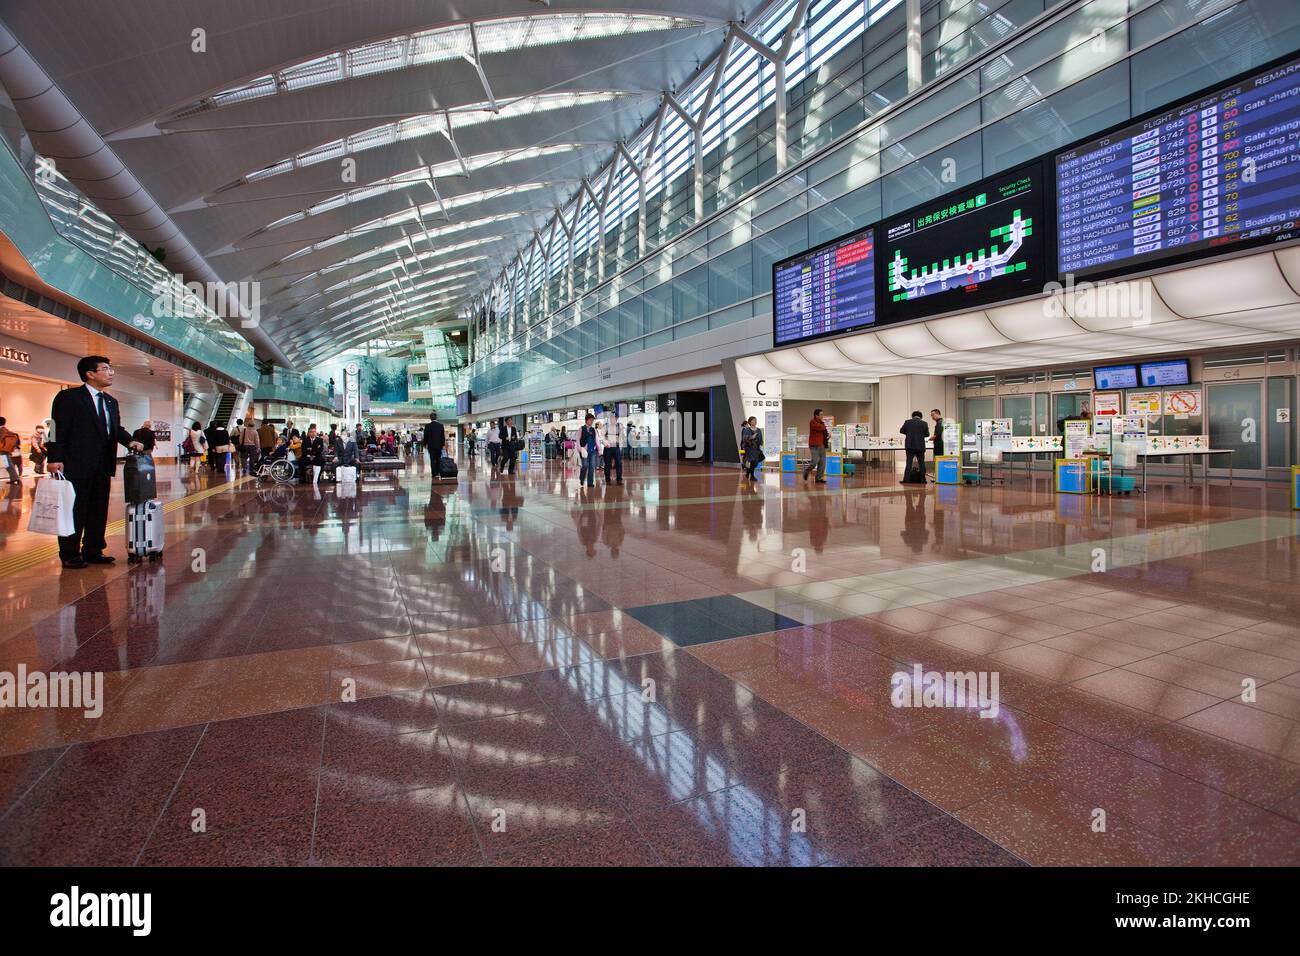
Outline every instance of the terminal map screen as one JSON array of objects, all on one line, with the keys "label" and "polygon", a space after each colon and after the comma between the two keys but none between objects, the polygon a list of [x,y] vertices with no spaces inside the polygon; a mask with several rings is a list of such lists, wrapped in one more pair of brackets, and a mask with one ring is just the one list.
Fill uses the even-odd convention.
[{"label": "terminal map screen", "polygon": [[1040,226],[1043,215],[1043,176],[1040,162],[989,179],[916,208],[880,224],[881,322],[956,311],[1043,291],[1045,253]]},{"label": "terminal map screen", "polygon": [[874,324],[876,316],[875,290],[874,229],[868,228],[774,264],[773,278],[774,302],[774,344],[780,346],[832,334],[850,331]]},{"label": "terminal map screen", "polygon": [[1300,58],[1058,154],[1055,159],[1059,272],[1080,275],[1137,270],[1162,260],[1217,255],[1234,249],[1300,239]]},{"label": "terminal map screen", "polygon": [[1168,386],[1185,385],[1189,383],[1189,374],[1188,363],[1186,359],[1150,363],[1142,363],[1141,368],[1142,386]]},{"label": "terminal map screen", "polygon": [[1129,388],[1136,388],[1138,384],[1138,372],[1135,365],[1128,365],[1093,368],[1094,388],[1103,390]]}]

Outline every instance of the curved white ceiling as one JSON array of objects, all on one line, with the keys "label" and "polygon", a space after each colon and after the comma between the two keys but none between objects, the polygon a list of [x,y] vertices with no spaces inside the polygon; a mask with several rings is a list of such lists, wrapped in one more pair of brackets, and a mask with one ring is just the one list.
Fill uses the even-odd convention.
[{"label": "curved white ceiling", "polygon": [[1189,267],[1142,279],[1078,286],[1059,295],[879,329],[751,355],[737,361],[742,372],[759,377],[872,382],[885,375],[912,374],[949,375],[1076,363],[1083,367],[1104,359],[1251,344],[1300,335],[1300,246]]},{"label": "curved white ceiling", "polygon": [[[727,22],[757,15],[773,0],[640,0],[628,11],[602,0],[419,0],[266,0],[254,6],[185,0],[61,0],[56,4],[8,4],[3,17],[11,30],[226,281],[260,280],[263,292],[262,329],[300,366],[312,365],[402,320],[410,324],[454,318],[467,295],[482,288],[506,261],[612,154],[619,139],[630,139],[652,115],[662,91],[679,88],[721,46]],[[370,284],[381,297],[469,269],[476,273],[462,290],[399,313],[343,315]],[[205,50],[191,48],[194,29],[204,30]],[[355,162],[355,176],[345,174],[344,158]]]}]

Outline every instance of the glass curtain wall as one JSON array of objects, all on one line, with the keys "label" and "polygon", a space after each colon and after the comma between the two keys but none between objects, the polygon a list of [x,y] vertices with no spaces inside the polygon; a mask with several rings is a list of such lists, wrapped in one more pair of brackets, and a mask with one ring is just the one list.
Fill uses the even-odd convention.
[{"label": "glass curtain wall", "polygon": [[[923,3],[923,95],[908,101],[903,6],[898,0],[821,0],[810,5],[788,69],[791,162],[803,164],[775,181],[773,67],[744,43],[734,46],[720,91],[704,124],[705,224],[695,218],[693,140],[677,113],[668,111],[654,151],[642,157],[648,134],[628,146],[647,171],[643,254],[637,178],[623,162],[616,167],[603,242],[588,221],[597,211],[587,203],[573,242],[545,266],[538,255],[525,255],[509,296],[501,297],[501,326],[512,334],[478,341],[497,343],[490,352],[476,352],[470,378],[480,397],[553,384],[572,371],[768,312],[771,262],[817,242],[975,181],[1300,47],[1300,5],[1291,0],[1245,0],[1217,3],[1200,0],[996,0]],[[575,281],[579,301],[563,302],[561,275],[575,261],[590,278],[592,259],[604,249],[607,282],[586,291]],[[750,28],[767,43],[778,44],[796,5],[788,0]],[[688,108],[702,106],[708,71],[679,97]]]}]

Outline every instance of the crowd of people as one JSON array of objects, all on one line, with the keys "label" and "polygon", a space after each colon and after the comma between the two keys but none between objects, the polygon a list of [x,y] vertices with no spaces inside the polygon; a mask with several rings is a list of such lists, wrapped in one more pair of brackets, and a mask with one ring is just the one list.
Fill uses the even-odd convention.
[{"label": "crowd of people", "polygon": [[[278,460],[287,460],[293,465],[295,475],[301,483],[317,484],[326,465],[354,465],[364,457],[397,457],[399,453],[411,456],[420,455],[424,442],[424,434],[414,429],[379,429],[358,423],[352,428],[331,424],[326,434],[314,422],[301,430],[291,418],[279,428],[268,422],[258,423],[253,416],[235,421],[229,429],[216,422],[206,427],[194,421],[181,445],[181,460],[188,463],[192,474],[196,474],[205,464],[210,472],[230,471],[233,476],[258,474],[263,466]],[[146,443],[152,448],[152,435]]]}]

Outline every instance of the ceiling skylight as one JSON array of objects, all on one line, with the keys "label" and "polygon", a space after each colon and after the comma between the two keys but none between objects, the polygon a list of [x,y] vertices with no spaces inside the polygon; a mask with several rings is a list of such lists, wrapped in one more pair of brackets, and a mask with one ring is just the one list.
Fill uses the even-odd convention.
[{"label": "ceiling skylight", "polygon": [[298,169],[365,151],[439,133],[451,138],[456,129],[500,119],[516,118],[554,110],[611,102],[622,98],[639,97],[645,94],[610,91],[578,91],[535,94],[497,102],[498,111],[493,112],[491,103],[485,102],[471,104],[433,113],[420,114],[353,134],[321,145],[247,174],[240,179],[222,188],[220,192],[241,184],[257,182]]},{"label": "ceiling skylight", "polygon": [[358,202],[398,190],[427,185],[436,180],[475,172],[489,167],[577,150],[583,144],[558,144],[488,152],[464,158],[464,164],[455,160],[407,171],[331,197],[305,209],[272,222],[258,232],[265,232],[341,206]]},{"label": "ceiling skylight", "polygon": [[[413,208],[371,221],[357,229],[380,228],[409,221],[414,222],[425,215],[436,217],[445,210],[455,209],[506,196],[542,188],[550,183],[530,182],[472,192],[436,200],[422,207],[418,218]],[[309,208],[305,211],[282,218],[258,230],[246,239],[316,215],[390,191],[367,188],[338,196]],[[411,184],[407,183],[393,188],[405,188]]]},{"label": "ceiling skylight", "polygon": [[179,111],[176,118],[288,92],[312,88],[356,78],[457,59],[473,59],[476,47],[480,55],[499,54],[516,50],[575,41],[699,27],[705,21],[665,15],[608,13],[539,13],[526,16],[467,22],[392,38],[323,55],[217,93]]}]

